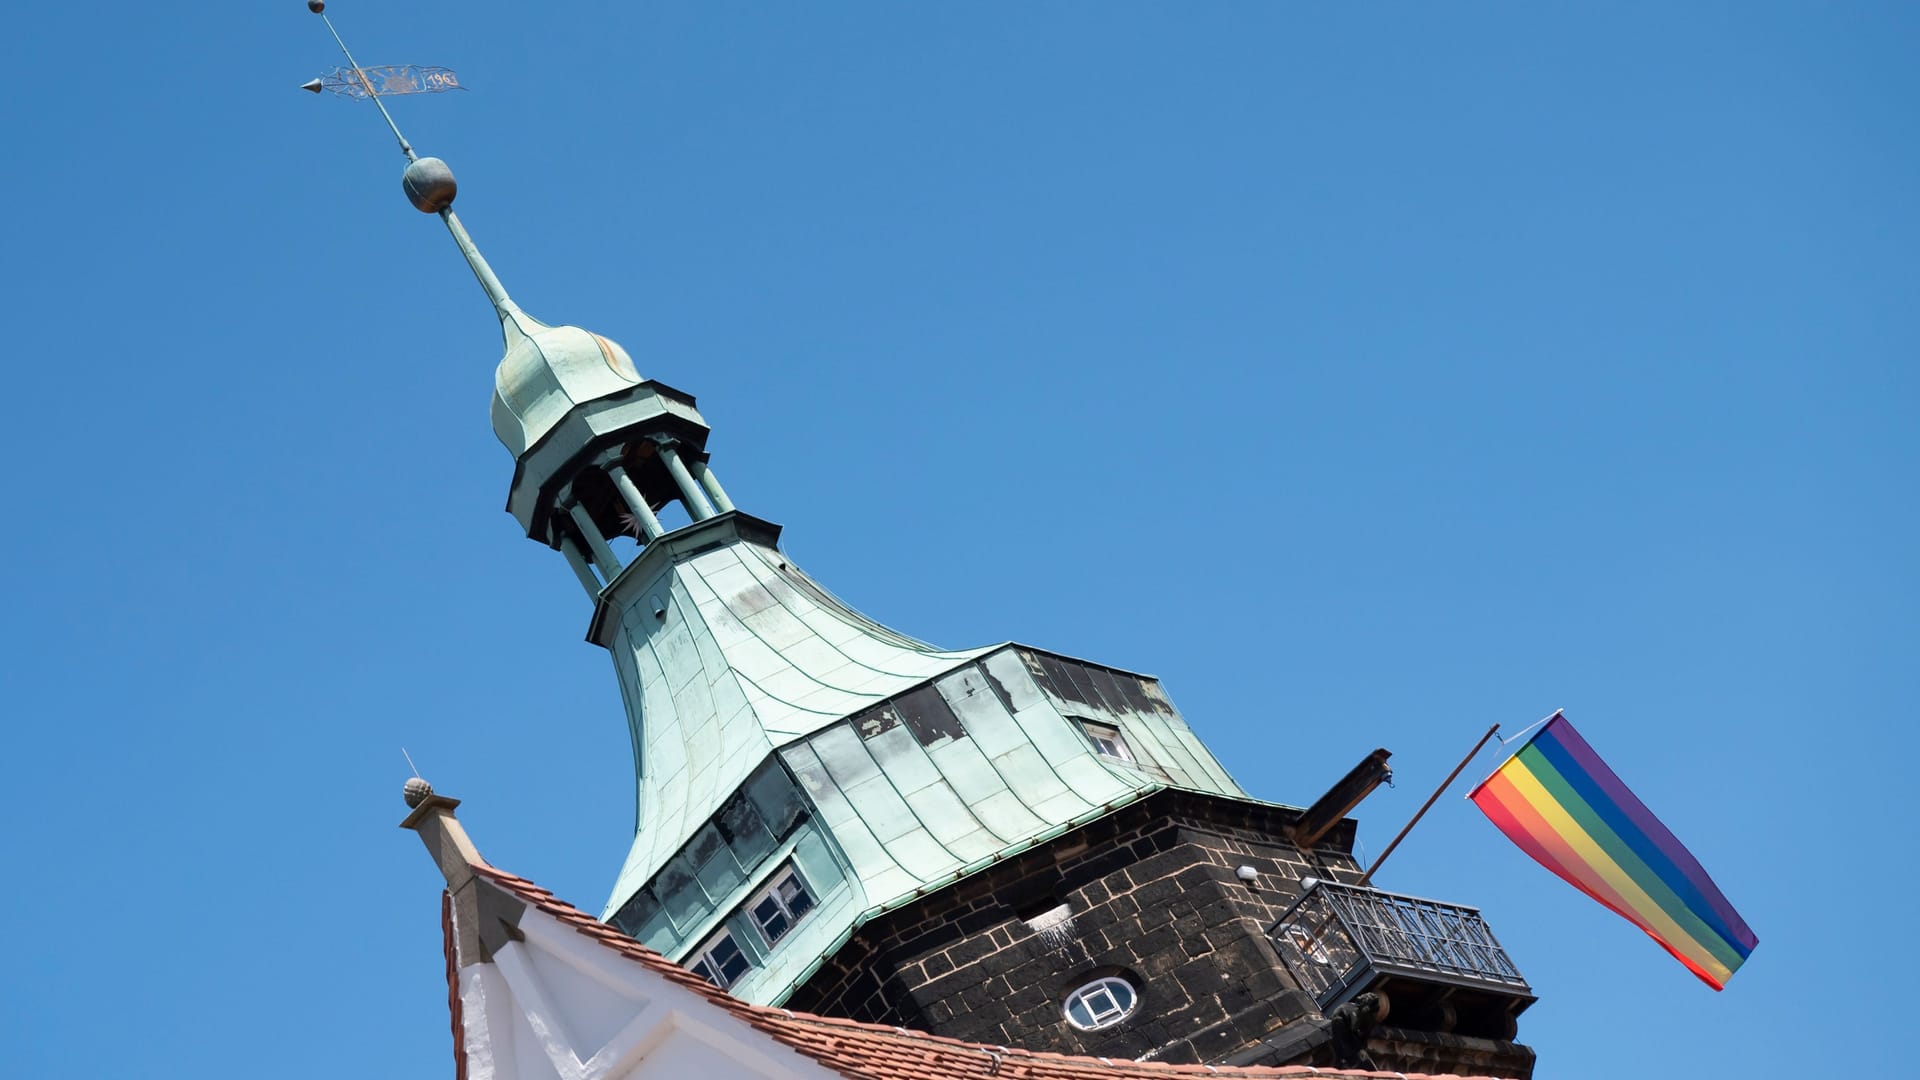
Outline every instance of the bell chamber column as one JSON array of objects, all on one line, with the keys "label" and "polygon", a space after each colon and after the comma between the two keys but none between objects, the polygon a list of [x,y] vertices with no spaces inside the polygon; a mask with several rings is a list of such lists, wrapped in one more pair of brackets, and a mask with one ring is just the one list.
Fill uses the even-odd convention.
[{"label": "bell chamber column", "polygon": [[568,533],[556,523],[555,529],[559,549],[590,599],[597,599],[603,583],[595,574],[575,537]]},{"label": "bell chamber column", "polygon": [[725,492],[705,461],[695,459],[688,467],[697,481],[711,499],[714,506],[722,513],[733,512],[737,509]]},{"label": "bell chamber column", "polygon": [[576,499],[571,484],[562,495],[562,503],[591,554],[593,563],[606,582],[611,582],[621,569],[621,564],[594,522],[590,513]]},{"label": "bell chamber column", "polygon": [[610,479],[644,534],[639,540],[643,544],[663,536],[666,530],[645,499],[638,486],[629,475],[621,459],[621,455],[618,451],[606,454],[600,463],[600,467]]},{"label": "bell chamber column", "polygon": [[716,516],[717,512],[700,485],[696,482],[678,453],[676,440],[669,437],[653,436],[657,451],[680,492],[682,502],[686,507],[692,520],[697,522]]},{"label": "bell chamber column", "polygon": [[[566,513],[549,518],[550,544],[561,552],[589,597],[596,599],[624,568],[588,506],[588,502],[596,502],[604,518],[608,508],[595,501],[606,497],[598,478],[606,478],[625,513],[642,548],[671,532],[650,504],[646,491],[665,501],[669,489],[686,509],[693,524],[737,510],[717,478],[696,451],[683,457],[684,445],[670,436],[654,434],[619,448],[605,450],[587,464],[560,492],[555,508]],[[662,480],[671,481],[671,489],[662,486]],[[583,484],[588,501],[582,501]]]}]

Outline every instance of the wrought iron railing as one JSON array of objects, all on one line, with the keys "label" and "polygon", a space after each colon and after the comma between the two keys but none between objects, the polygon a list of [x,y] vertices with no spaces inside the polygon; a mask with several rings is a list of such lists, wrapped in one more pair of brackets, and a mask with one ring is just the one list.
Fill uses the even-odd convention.
[{"label": "wrought iron railing", "polygon": [[1399,975],[1419,980],[1490,989],[1530,998],[1531,990],[1488,927],[1477,909],[1326,881],[1313,882],[1269,930],[1271,941],[1302,987],[1314,996],[1322,1009],[1331,1009],[1363,990],[1380,975]]}]

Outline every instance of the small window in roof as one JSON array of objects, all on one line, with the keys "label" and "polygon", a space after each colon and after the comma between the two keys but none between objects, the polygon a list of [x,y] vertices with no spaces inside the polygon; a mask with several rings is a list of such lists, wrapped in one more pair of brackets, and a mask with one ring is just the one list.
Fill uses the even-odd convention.
[{"label": "small window in roof", "polygon": [[1114,726],[1084,719],[1079,721],[1083,731],[1098,753],[1102,756],[1131,764],[1136,761],[1119,729]]},{"label": "small window in roof", "polygon": [[747,903],[747,911],[769,947],[776,943],[814,907],[814,900],[806,886],[790,864],[776,874],[770,881],[768,886]]},{"label": "small window in roof", "polygon": [[752,967],[752,962],[738,946],[729,930],[723,929],[710,937],[693,956],[689,968],[723,990],[728,989],[742,978]]}]

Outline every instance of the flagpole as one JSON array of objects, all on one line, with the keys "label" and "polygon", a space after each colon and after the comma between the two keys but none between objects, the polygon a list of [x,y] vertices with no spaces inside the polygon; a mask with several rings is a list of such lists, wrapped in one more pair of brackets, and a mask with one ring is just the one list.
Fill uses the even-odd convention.
[{"label": "flagpole", "polygon": [[1478,753],[1500,731],[1497,722],[1486,731],[1467,754],[1367,869],[1357,884],[1362,887],[1366,887],[1378,869]]}]

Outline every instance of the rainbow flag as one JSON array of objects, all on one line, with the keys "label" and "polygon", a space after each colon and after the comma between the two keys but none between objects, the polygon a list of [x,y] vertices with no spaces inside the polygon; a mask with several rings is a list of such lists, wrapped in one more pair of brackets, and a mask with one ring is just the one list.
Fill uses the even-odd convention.
[{"label": "rainbow flag", "polygon": [[1741,965],[1758,940],[1694,857],[1597,756],[1567,720],[1557,712],[1537,733],[1468,796],[1508,838],[1544,867],[1642,929],[1697,976],[1718,991]]}]

